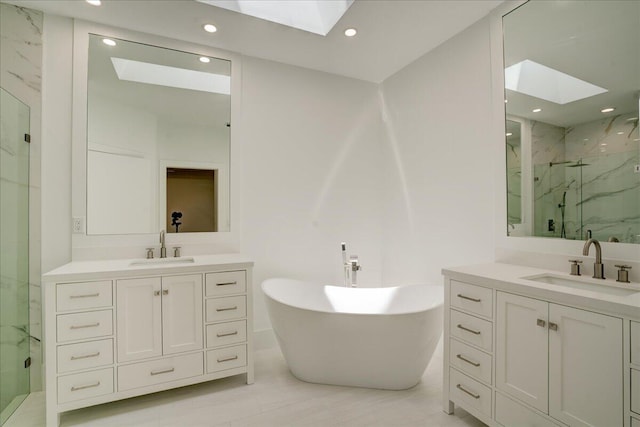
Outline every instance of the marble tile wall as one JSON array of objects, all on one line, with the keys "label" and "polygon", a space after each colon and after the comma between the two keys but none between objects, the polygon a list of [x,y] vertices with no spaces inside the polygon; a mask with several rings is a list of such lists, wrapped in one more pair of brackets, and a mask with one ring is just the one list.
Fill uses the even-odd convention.
[{"label": "marble tile wall", "polygon": [[40,141],[42,46],[42,30],[43,16],[41,12],[0,2],[0,86],[30,107],[30,135],[31,133],[29,180],[29,275],[30,345],[32,362],[31,373],[31,391],[42,389],[42,352],[40,341],[42,334],[41,316],[40,259],[40,161],[41,146]]},{"label": "marble tile wall", "polygon": [[[566,129],[538,122],[534,123],[532,134],[534,169],[534,232],[536,236],[546,236],[561,237],[563,223],[565,227],[565,236],[570,239],[585,239],[587,230],[591,230],[594,238],[604,241],[615,239],[629,243],[640,243],[640,174],[634,170],[640,163],[640,139],[638,135],[638,112],[633,112],[601,119],[570,127]],[[554,221],[554,231],[549,231],[549,219]],[[560,205],[564,205],[564,222]]]}]

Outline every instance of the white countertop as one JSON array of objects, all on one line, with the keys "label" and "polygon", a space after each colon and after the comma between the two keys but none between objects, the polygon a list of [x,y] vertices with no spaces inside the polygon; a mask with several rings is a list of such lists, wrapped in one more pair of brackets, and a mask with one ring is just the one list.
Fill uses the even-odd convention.
[{"label": "white countertop", "polygon": [[[584,275],[579,277],[560,272],[510,264],[492,263],[445,268],[441,272],[452,279],[533,297],[599,311],[613,315],[629,317],[640,321],[640,284],[636,283],[626,284],[619,283],[610,278],[604,280],[596,279]],[[638,289],[638,292],[628,295],[613,295],[596,291],[558,285],[549,284],[525,279],[522,277],[538,276],[547,274],[572,280],[583,280],[588,283],[607,284],[614,286]]]},{"label": "white countertop", "polygon": [[[201,255],[180,257],[184,260],[193,259],[193,262],[176,262],[177,258],[166,258],[167,264],[155,263],[145,264],[145,259],[127,259],[84,261],[74,261],[43,274],[43,282],[51,282],[89,280],[117,277],[135,277],[162,274],[201,272],[206,269],[217,271],[229,269],[247,268],[253,266],[253,261],[241,254],[217,254],[215,255]],[[142,264],[131,264],[139,261]],[[155,258],[156,262],[161,260]]]}]

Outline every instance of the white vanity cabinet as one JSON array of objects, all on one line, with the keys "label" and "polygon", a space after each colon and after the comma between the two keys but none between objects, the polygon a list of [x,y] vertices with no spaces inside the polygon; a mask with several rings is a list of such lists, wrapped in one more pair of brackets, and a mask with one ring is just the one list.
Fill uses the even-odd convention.
[{"label": "white vanity cabinet", "polygon": [[246,374],[248,384],[253,383],[251,261],[239,255],[196,256],[194,263],[138,263],[134,266],[127,260],[88,262],[73,262],[44,275],[45,321],[45,347],[47,426],[58,426],[60,413],[80,408],[239,374]]},{"label": "white vanity cabinet", "polygon": [[600,298],[592,292],[556,289],[549,285],[531,285],[519,278],[542,273],[537,269],[499,264],[445,269],[445,305],[443,410],[449,414],[459,405],[489,426],[568,426],[635,427],[640,420],[640,356],[638,352],[640,325],[639,295]]}]

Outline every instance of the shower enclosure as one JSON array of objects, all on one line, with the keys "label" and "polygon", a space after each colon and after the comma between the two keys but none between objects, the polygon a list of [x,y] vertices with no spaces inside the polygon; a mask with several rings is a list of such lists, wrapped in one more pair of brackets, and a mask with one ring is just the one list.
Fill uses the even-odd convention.
[{"label": "shower enclosure", "polygon": [[5,90],[0,87],[0,109],[2,113],[0,117],[0,426],[4,423],[30,392],[30,380],[29,285],[29,228],[29,128],[30,112],[29,107]]}]

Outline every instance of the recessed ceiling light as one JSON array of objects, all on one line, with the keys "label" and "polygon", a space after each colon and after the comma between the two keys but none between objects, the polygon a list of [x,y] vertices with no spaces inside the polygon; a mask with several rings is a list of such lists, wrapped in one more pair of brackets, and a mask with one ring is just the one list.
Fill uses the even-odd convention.
[{"label": "recessed ceiling light", "polygon": [[607,107],[609,108],[605,108],[601,110],[602,113],[606,113],[614,111],[616,109],[613,107]]},{"label": "recessed ceiling light", "polygon": [[100,6],[101,4],[101,0],[86,0],[87,3],[94,6]]},{"label": "recessed ceiling light", "polygon": [[210,58],[202,56],[202,57],[199,58],[200,62],[204,63],[208,63],[210,62]]},{"label": "recessed ceiling light", "polygon": [[214,33],[217,31],[217,27],[215,25],[211,24],[205,24],[203,27],[205,31],[210,33]]},{"label": "recessed ceiling light", "polygon": [[505,134],[507,137],[511,136],[514,134],[510,132],[509,132]]},{"label": "recessed ceiling light", "polygon": [[345,36],[350,37],[352,37],[356,35],[357,34],[357,30],[354,28],[349,28],[344,31]]},{"label": "recessed ceiling light", "polygon": [[102,40],[105,45],[112,46],[116,46],[116,42],[114,40],[106,38],[105,38]]},{"label": "recessed ceiling light", "polygon": [[541,112],[543,110],[540,108],[535,108],[537,109],[533,109],[532,112],[537,113],[537,112]]}]

